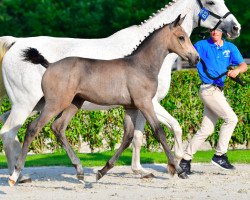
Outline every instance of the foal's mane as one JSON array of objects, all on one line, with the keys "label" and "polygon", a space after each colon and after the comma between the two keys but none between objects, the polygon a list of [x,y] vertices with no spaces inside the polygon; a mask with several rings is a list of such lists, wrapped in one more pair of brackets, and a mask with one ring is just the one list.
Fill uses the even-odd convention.
[{"label": "foal's mane", "polygon": [[[147,41],[152,37],[152,34],[159,30],[169,24],[165,24],[163,23],[158,26],[160,27],[153,29],[155,30],[150,31],[145,35],[143,39],[138,42],[140,43],[136,45],[132,52],[124,56],[125,57],[131,56],[132,55],[136,52],[137,52],[138,49],[142,49],[141,48],[146,42]],[[144,24],[151,20],[152,19],[156,17],[161,13],[167,9],[171,6],[175,4],[175,3],[179,1],[180,0],[173,0],[171,1],[162,8],[157,11],[157,12],[152,14],[149,18],[148,20],[144,20],[140,25],[137,26],[140,27]]]},{"label": "foal's mane", "polygon": [[156,34],[158,32],[165,27],[169,25],[170,24],[163,24],[163,25],[156,29],[154,29],[154,31],[150,33],[149,34],[147,37],[145,37],[143,41],[140,41],[140,44],[137,46],[136,47],[132,52],[131,54],[124,56],[127,57],[131,56],[133,55],[142,49],[147,42],[153,38]]}]

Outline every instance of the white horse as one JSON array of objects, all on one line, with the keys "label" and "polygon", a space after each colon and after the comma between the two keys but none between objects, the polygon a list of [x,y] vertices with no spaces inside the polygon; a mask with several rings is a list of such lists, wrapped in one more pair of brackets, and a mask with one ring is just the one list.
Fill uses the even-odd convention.
[{"label": "white horse", "polygon": [[[164,24],[170,23],[176,19],[179,14],[187,15],[182,25],[185,31],[190,35],[193,29],[199,25],[211,29],[218,27],[226,33],[228,37],[235,38],[239,36],[240,32],[240,25],[234,16],[230,14],[223,0],[174,0],[147,21],[138,26],[132,26],[117,32],[109,37],[101,39],[84,39],[62,38],[44,37],[16,38],[7,36],[0,38],[0,48],[1,50],[0,63],[2,59],[2,69],[4,85],[12,104],[11,111],[1,116],[2,121],[5,122],[0,132],[8,162],[9,173],[12,174],[16,160],[20,152],[21,148],[20,144],[16,137],[18,130],[23,124],[26,119],[31,115],[32,111],[37,110],[41,102],[39,100],[44,96],[41,87],[41,80],[45,69],[40,65],[35,65],[23,61],[21,52],[28,47],[32,47],[37,49],[47,58],[49,62],[55,62],[65,57],[72,56],[109,60],[123,57],[131,53],[141,40],[156,28]],[[171,78],[171,68],[177,57],[177,54],[171,54],[166,57],[158,77],[158,89],[153,101],[155,111],[159,120],[173,131],[175,138],[175,145],[174,149],[177,157],[181,158],[183,154],[182,141],[182,130],[177,120],[170,115],[160,104],[160,100],[164,98],[168,92]],[[133,143],[132,170],[142,175],[148,175],[148,171],[142,168],[140,161],[140,149],[142,145],[143,132],[145,123],[145,120],[141,113],[137,118]],[[111,107],[104,107],[87,102],[83,105],[82,109],[91,110],[108,109]],[[4,97],[4,87],[1,83],[0,96]],[[203,8],[204,7],[210,11],[210,16]],[[199,12],[202,15],[198,16]]]}]

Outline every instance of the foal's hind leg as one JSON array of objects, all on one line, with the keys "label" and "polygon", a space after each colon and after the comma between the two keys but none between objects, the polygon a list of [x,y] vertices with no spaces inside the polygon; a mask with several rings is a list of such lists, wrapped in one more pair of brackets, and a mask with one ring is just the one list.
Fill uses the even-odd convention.
[{"label": "foal's hind leg", "polygon": [[100,179],[112,168],[113,168],[115,163],[119,158],[122,153],[131,143],[133,138],[134,133],[134,129],[137,113],[138,115],[138,110],[134,109],[126,109],[126,112],[124,122],[124,134],[123,138],[122,143],[119,148],[112,157],[101,170],[98,170],[96,177],[97,182]]},{"label": "foal's hind leg", "polygon": [[25,137],[21,153],[19,156],[15,166],[15,169],[13,173],[9,178],[9,185],[12,186],[15,184],[24,166],[25,160],[26,157],[31,143],[38,134],[41,129],[55,116],[59,114],[66,106],[62,108],[56,105],[53,104],[50,106],[45,105],[44,109],[39,117],[28,126]]},{"label": "foal's hind leg", "polygon": [[155,112],[153,108],[153,105],[151,100],[145,100],[145,99],[141,102],[137,102],[137,106],[143,114],[146,119],[149,123],[154,132],[154,135],[156,139],[160,142],[168,158],[168,169],[170,174],[173,175],[174,175],[175,171],[177,172],[180,178],[188,178],[187,176],[179,166],[177,161],[173,154],[172,153],[167,143],[165,134],[163,129],[161,126],[159,121],[156,116]]},{"label": "foal's hind leg", "polygon": [[69,107],[64,110],[57,118],[52,125],[52,129],[54,132],[58,140],[62,145],[65,150],[66,150],[69,157],[70,158],[73,165],[76,169],[77,173],[77,178],[80,180],[84,180],[84,173],[83,168],[81,164],[80,160],[75,153],[69,144],[65,135],[65,131],[67,127],[67,126],[72,118],[77,112],[81,107],[84,101],[85,100],[83,100],[79,98],[75,98]]}]

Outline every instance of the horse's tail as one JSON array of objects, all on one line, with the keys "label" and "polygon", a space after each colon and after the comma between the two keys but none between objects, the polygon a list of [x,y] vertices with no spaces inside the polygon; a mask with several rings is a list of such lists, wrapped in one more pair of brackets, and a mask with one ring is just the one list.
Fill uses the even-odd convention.
[{"label": "horse's tail", "polygon": [[9,49],[13,46],[16,41],[16,38],[9,36],[3,36],[5,37],[0,37],[0,64],[2,67],[2,61],[4,56]]},{"label": "horse's tail", "polygon": [[49,63],[41,54],[37,49],[33,48],[29,47],[31,48],[28,48],[23,51],[23,55],[24,59],[22,60],[30,62],[34,64],[41,64],[43,67],[48,68],[49,64]]},{"label": "horse's tail", "polygon": [[0,105],[2,101],[5,98],[6,94],[6,92],[3,80],[2,71],[2,65],[3,59],[8,50],[13,46],[16,40],[16,38],[9,36],[3,36],[5,37],[0,37]]}]

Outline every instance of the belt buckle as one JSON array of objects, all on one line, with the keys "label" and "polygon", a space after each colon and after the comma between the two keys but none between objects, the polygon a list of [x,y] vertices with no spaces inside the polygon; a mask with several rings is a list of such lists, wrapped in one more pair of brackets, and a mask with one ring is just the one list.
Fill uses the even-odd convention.
[{"label": "belt buckle", "polygon": [[215,84],[211,84],[214,86],[218,88],[218,90],[219,88],[221,92],[222,90],[223,92],[224,88],[223,86],[219,86]]}]

